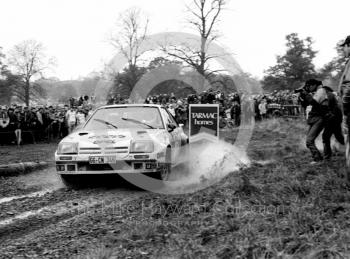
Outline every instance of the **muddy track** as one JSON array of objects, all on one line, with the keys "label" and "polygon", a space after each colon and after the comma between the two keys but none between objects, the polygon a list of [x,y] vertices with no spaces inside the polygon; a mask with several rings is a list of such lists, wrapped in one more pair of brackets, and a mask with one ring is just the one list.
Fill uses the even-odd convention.
[{"label": "muddy track", "polygon": [[[145,194],[145,192],[131,187],[118,184],[114,186],[92,188],[88,188],[77,190],[72,190],[65,188],[57,178],[53,169],[49,168],[42,171],[34,172],[27,176],[15,177],[2,181],[0,185],[5,185],[10,182],[12,187],[16,190],[0,198],[0,258],[27,257],[32,257],[35,253],[29,244],[35,242],[36,238],[41,238],[50,233],[51,238],[55,241],[55,234],[57,243],[64,242],[63,237],[56,233],[58,227],[70,230],[72,222],[79,222],[79,218],[83,217],[87,217],[91,214],[103,211],[114,205],[117,201],[118,204],[135,199]],[[75,232],[79,232],[80,228],[73,229]],[[43,181],[43,175],[46,175]],[[76,223],[74,225],[80,225]]]},{"label": "muddy track", "polygon": [[[92,182],[94,187],[82,188],[78,190],[72,190],[65,188],[53,168],[43,170],[20,176],[0,179],[0,259],[5,258],[73,258],[79,255],[83,255],[101,245],[110,245],[122,250],[128,250],[137,243],[127,235],[137,236],[142,229],[144,224],[152,224],[159,218],[148,215],[150,210],[158,210],[158,204],[150,202],[154,200],[163,199],[164,195],[156,193],[142,191],[128,185],[120,179],[115,179],[105,182]],[[175,188],[166,190],[175,194],[194,190],[198,187],[205,187],[204,179],[215,179],[238,169],[238,165],[245,162],[245,153],[237,150],[237,155],[230,145],[221,142],[213,147],[197,148],[202,152],[194,152],[191,158],[193,165],[183,167],[179,165],[173,168],[172,179],[177,182],[172,186],[165,185],[165,188]],[[144,202],[149,202],[149,206],[144,207]],[[98,176],[99,181],[104,176]],[[190,158],[186,157],[185,162]],[[213,156],[213,152],[218,156]]]}]

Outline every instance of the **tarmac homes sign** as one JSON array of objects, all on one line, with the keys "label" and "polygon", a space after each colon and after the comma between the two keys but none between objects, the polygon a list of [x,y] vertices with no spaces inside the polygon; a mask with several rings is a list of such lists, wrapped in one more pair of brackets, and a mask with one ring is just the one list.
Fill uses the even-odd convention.
[{"label": "tarmac homes sign", "polygon": [[192,142],[203,140],[217,141],[219,138],[219,104],[190,104],[189,109],[189,141]]}]

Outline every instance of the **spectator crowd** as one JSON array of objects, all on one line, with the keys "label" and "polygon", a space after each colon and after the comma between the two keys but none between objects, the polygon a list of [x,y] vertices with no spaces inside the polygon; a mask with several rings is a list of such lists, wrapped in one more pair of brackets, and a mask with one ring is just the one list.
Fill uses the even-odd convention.
[{"label": "spectator crowd", "polygon": [[[300,106],[300,102],[297,94],[289,90],[281,91],[276,91],[266,94],[261,94],[249,95],[237,92],[226,94],[220,91],[210,89],[199,94],[191,94],[184,98],[177,98],[174,93],[168,94],[160,94],[147,97],[144,103],[164,105],[170,111],[178,122],[187,125],[189,108],[189,104],[219,104],[220,114],[220,127],[236,127],[240,126],[242,118],[246,123],[253,115],[256,120],[262,120],[274,116],[299,116],[304,114],[304,109]],[[116,95],[108,100],[107,104],[122,104],[129,103],[129,99],[123,99],[120,95]]]},{"label": "spectator crowd", "polygon": [[[210,89],[199,94],[191,94],[184,98],[175,97],[174,93],[168,94],[160,94],[147,97],[144,103],[164,105],[175,118],[178,123],[188,125],[188,120],[189,104],[219,104],[220,128],[229,127],[239,127],[242,120],[246,123],[254,116],[256,120],[263,120],[272,116],[301,116],[304,110],[301,107],[297,95],[290,91],[277,91],[267,94],[252,95],[240,94],[236,92],[227,94]],[[0,106],[0,144],[9,144],[13,143],[18,144],[60,138],[64,137],[74,130],[75,127],[84,123],[93,110],[94,97],[82,96],[79,98],[70,98],[67,104],[63,104],[52,106],[41,106],[29,107],[17,105],[5,106]],[[122,104],[129,103],[129,99],[123,99],[118,95],[107,100],[107,104]]]},{"label": "spectator crowd", "polygon": [[49,140],[57,138],[62,138],[67,135],[78,125],[83,124],[91,113],[93,107],[89,100],[88,96],[77,99],[71,98],[68,104],[64,105],[64,104],[52,106],[36,106],[30,107],[13,104],[8,107],[4,106],[0,106],[0,144],[17,144],[40,141],[45,140]]},{"label": "spectator crowd", "polygon": [[240,126],[242,118],[247,123],[254,116],[254,120],[262,120],[274,116],[280,116],[284,115],[291,116],[298,116],[302,115],[302,109],[297,95],[290,91],[277,91],[267,94],[254,95],[240,94],[236,92],[225,95],[223,92],[210,89],[200,94],[194,94],[190,95],[186,98],[181,98],[177,99],[174,94],[162,94],[148,97],[145,102],[148,103],[160,104],[166,106],[178,122],[186,125],[188,118],[189,104],[219,104],[220,127],[236,127]]}]

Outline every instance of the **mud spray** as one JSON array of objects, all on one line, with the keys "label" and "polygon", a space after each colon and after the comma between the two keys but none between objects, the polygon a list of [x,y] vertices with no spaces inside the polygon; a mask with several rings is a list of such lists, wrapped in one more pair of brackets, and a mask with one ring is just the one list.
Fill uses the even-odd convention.
[{"label": "mud spray", "polygon": [[245,151],[238,148],[231,144],[220,140],[220,141],[214,143],[210,142],[195,143],[191,144],[186,152],[183,152],[180,163],[181,165],[174,168],[172,172],[172,176],[170,179],[171,184],[167,188],[172,188],[174,193],[178,191],[194,191],[210,185],[220,180],[231,172],[236,172],[242,168],[250,166],[250,161]]},{"label": "mud spray", "polygon": [[21,175],[18,177],[18,181],[22,182],[25,187],[29,188],[34,187],[38,187],[38,188],[43,190],[44,191],[53,191],[59,189],[63,187],[63,184],[55,170],[51,167],[48,168],[43,170],[42,170],[29,174]]}]

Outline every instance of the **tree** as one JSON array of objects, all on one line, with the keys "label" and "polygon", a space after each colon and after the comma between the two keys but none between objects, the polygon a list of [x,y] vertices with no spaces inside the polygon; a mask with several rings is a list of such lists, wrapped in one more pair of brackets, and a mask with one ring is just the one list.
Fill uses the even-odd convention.
[{"label": "tree", "polygon": [[16,96],[16,91],[17,87],[24,83],[23,82],[20,76],[11,73],[10,71],[6,70],[3,75],[3,79],[0,79],[0,104],[4,103],[9,104],[10,104],[12,97]]},{"label": "tree", "polygon": [[0,80],[1,78],[1,77],[5,71],[6,67],[4,63],[5,55],[2,51],[2,47],[0,47]]},{"label": "tree", "polygon": [[139,78],[141,78],[144,73],[146,72],[146,68],[144,67],[139,67],[135,66],[137,67],[128,67],[123,70],[123,71],[118,73],[115,77],[113,83],[113,88],[110,90],[109,95],[118,95],[118,94],[123,98],[129,98],[131,92],[133,88],[136,84]]},{"label": "tree", "polygon": [[150,61],[148,66],[147,69],[150,70],[158,68],[164,66],[169,65],[173,65],[182,66],[182,62],[175,60],[171,60],[167,58],[161,56],[157,56],[159,57],[156,57]]},{"label": "tree", "polygon": [[[128,96],[139,79],[140,73],[139,63],[140,57],[143,53],[140,52],[140,47],[142,43],[145,39],[147,34],[148,24],[148,18],[142,14],[141,10],[137,8],[130,8],[122,13],[119,18],[119,30],[111,37],[110,41],[112,45],[120,52],[124,55],[128,62],[128,66],[125,71],[123,75],[117,75],[115,81],[116,83],[120,82],[119,78],[122,78],[123,83],[125,83],[124,88]],[[124,77],[125,72],[127,72],[127,78]],[[115,84],[115,87],[119,87],[119,84]],[[120,71],[114,71],[118,73]]]},{"label": "tree", "polygon": [[0,47],[0,104],[10,104],[10,101],[13,94],[12,87],[11,88],[13,81],[13,76],[7,68],[5,64],[5,55],[2,51],[2,47]]},{"label": "tree", "polygon": [[345,66],[346,60],[342,47],[341,48],[340,43],[343,41],[339,41],[336,46],[337,56],[323,66],[320,71],[319,76],[322,80],[325,80],[326,84],[329,84],[329,86],[333,87],[334,90],[337,90],[337,87],[341,76]]},{"label": "tree", "polygon": [[192,0],[192,6],[187,7],[190,17],[188,21],[192,27],[196,30],[200,37],[200,45],[196,50],[189,46],[163,46],[162,49],[170,56],[180,60],[190,66],[202,76],[207,79],[212,75],[220,70],[213,71],[209,69],[209,61],[216,57],[208,54],[209,44],[218,38],[218,34],[216,30],[216,26],[219,20],[219,17],[226,3],[224,0]]},{"label": "tree", "polygon": [[297,33],[292,33],[286,36],[287,43],[286,44],[287,49],[286,53],[282,56],[277,56],[277,64],[269,68],[265,72],[265,76],[262,81],[263,89],[269,91],[273,90],[290,89],[295,89],[299,87],[303,82],[312,77],[315,77],[316,73],[314,63],[313,65],[313,60],[317,52],[313,50],[312,46],[313,42],[312,38],[308,37],[304,39],[300,39]]},{"label": "tree", "polygon": [[42,44],[34,40],[26,40],[14,46],[12,50],[9,53],[9,64],[13,70],[15,74],[21,77],[23,84],[19,84],[15,90],[15,93],[19,99],[25,102],[28,107],[30,100],[31,96],[36,95],[36,90],[31,83],[34,78],[38,77],[42,77],[44,72],[51,67],[55,63],[53,58],[47,58],[44,48]]},{"label": "tree", "polygon": [[[148,72],[151,72],[147,74],[146,84],[154,86],[148,94],[150,96],[161,94],[165,94],[174,93],[178,97],[185,97],[189,94],[195,93],[195,90],[185,81],[190,77],[187,75],[190,71],[183,71],[183,62],[176,60],[172,60],[165,57],[159,56],[150,61],[148,66],[146,67]],[[171,79],[163,81],[155,85],[153,85],[159,78],[159,74],[157,73],[161,73],[164,78],[171,78]],[[158,70],[156,69],[161,69],[156,73],[152,73],[152,71]]]}]

